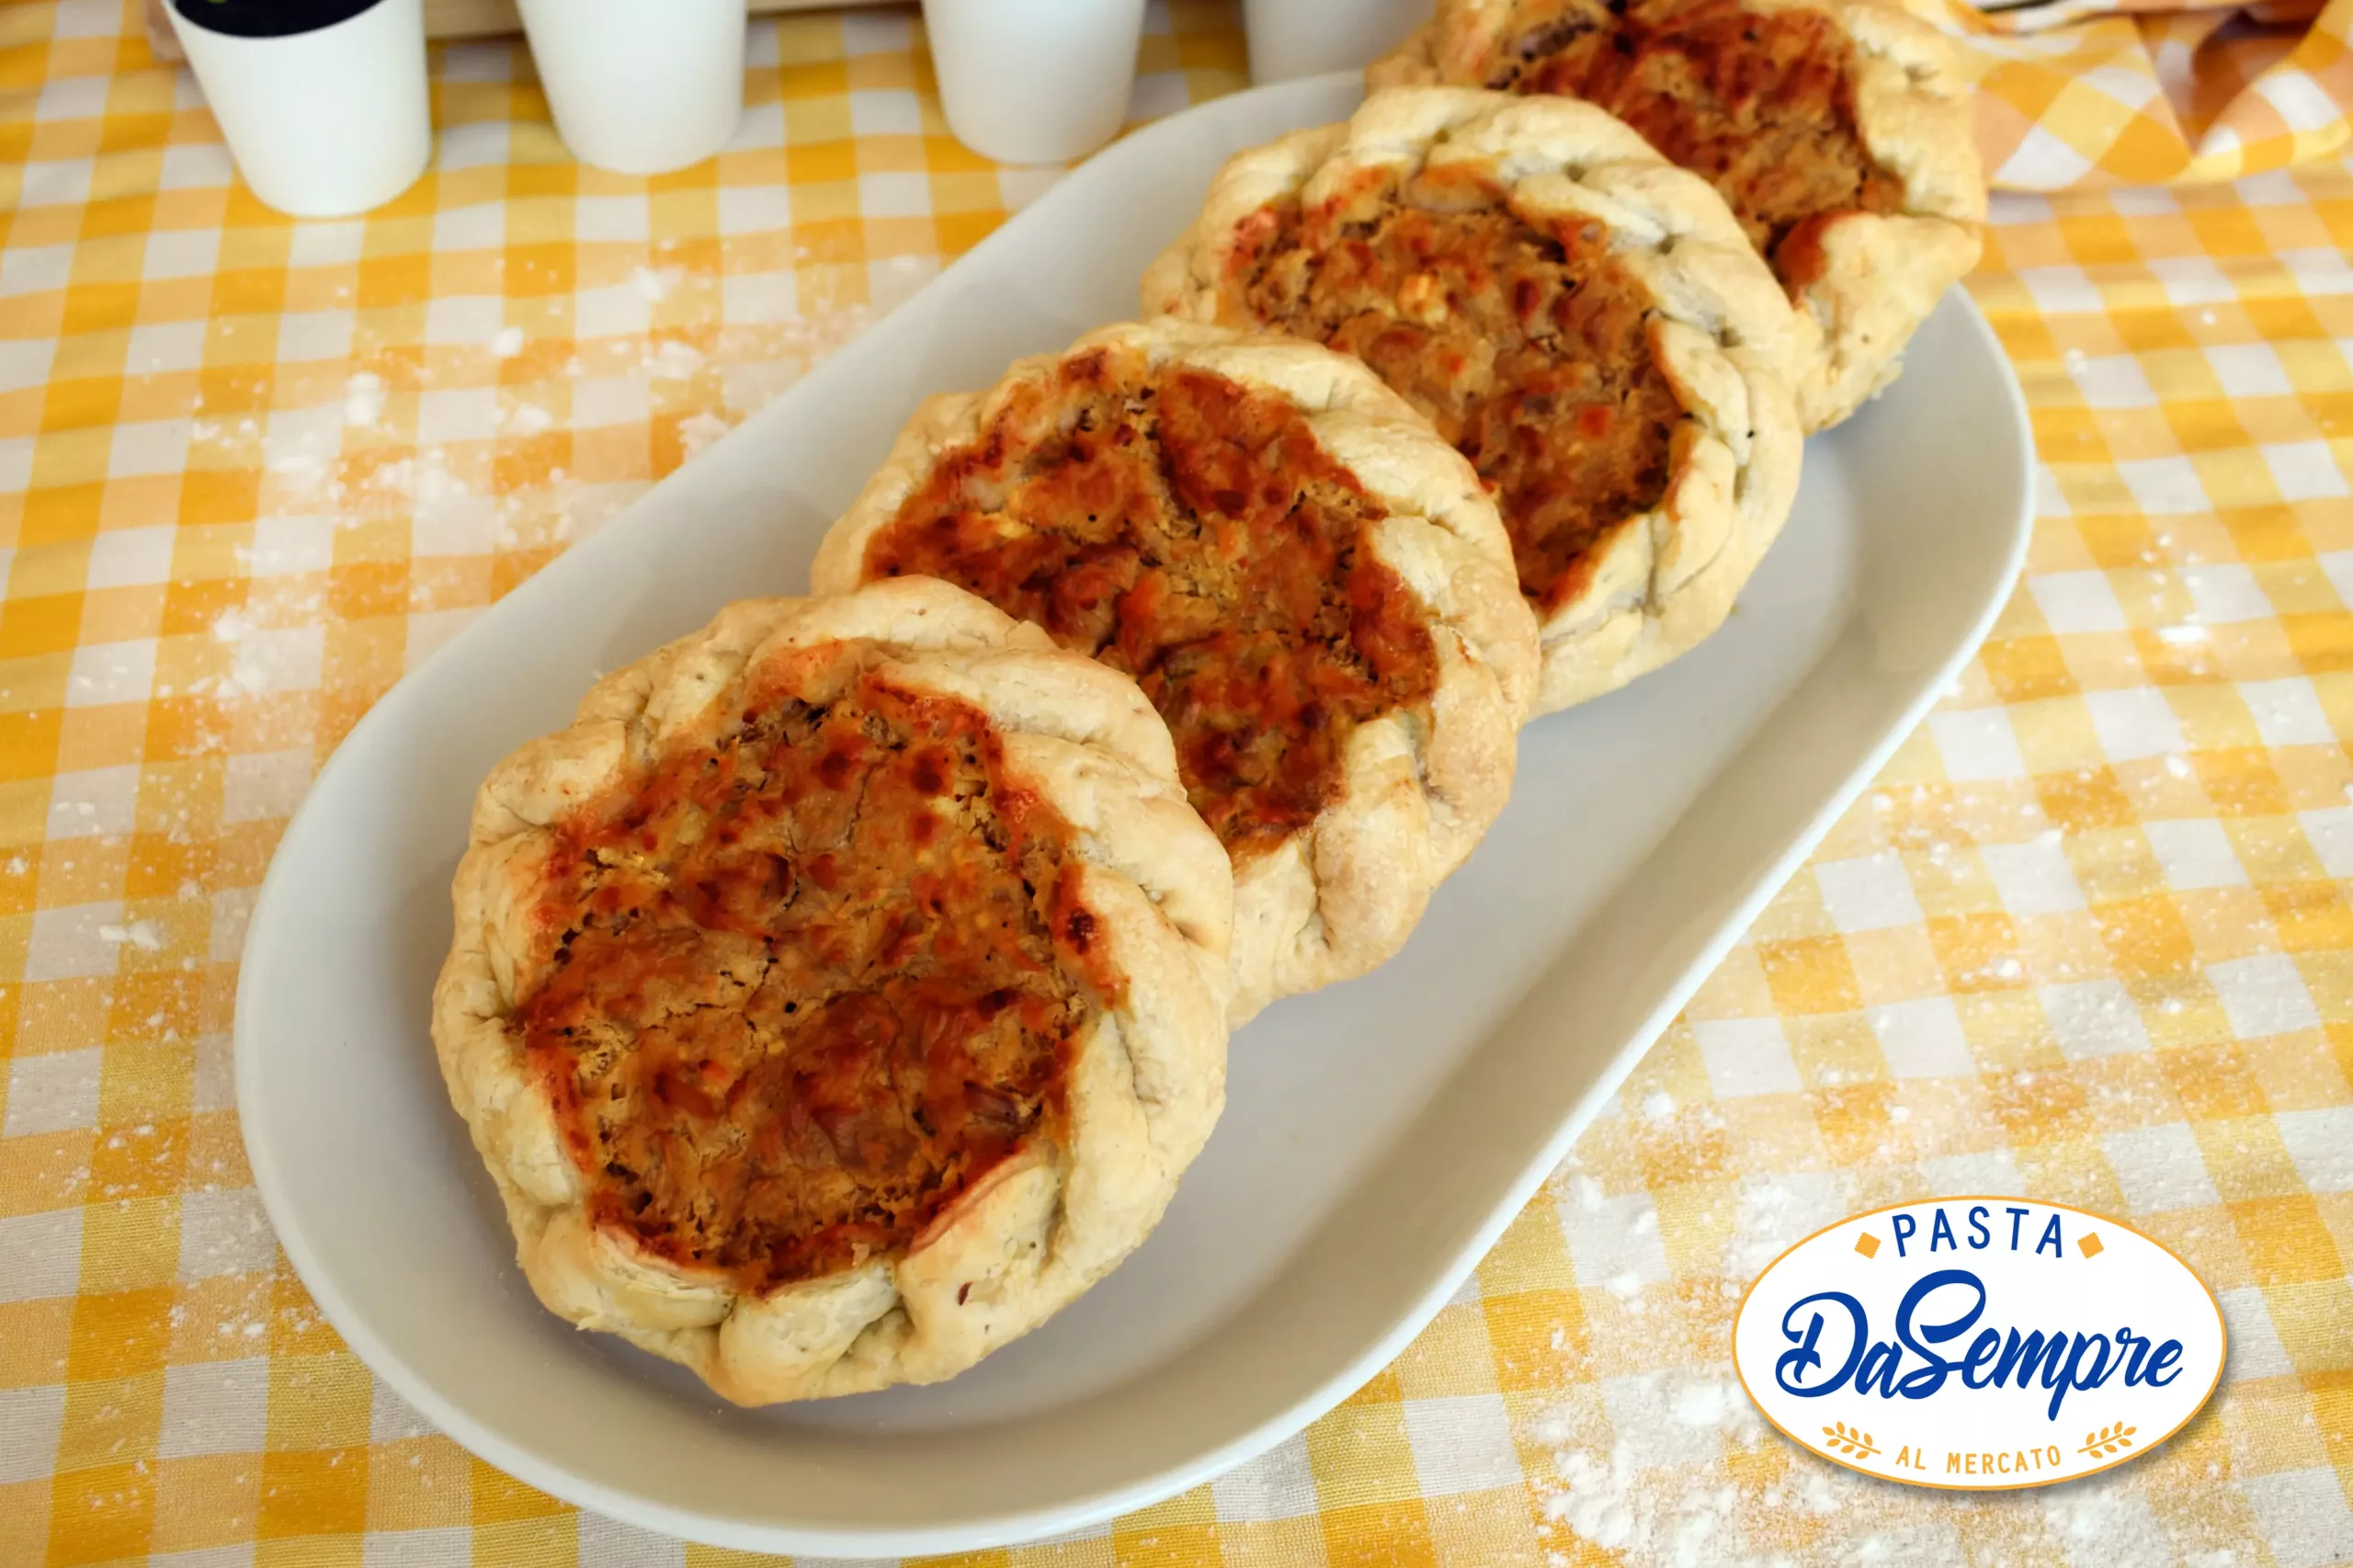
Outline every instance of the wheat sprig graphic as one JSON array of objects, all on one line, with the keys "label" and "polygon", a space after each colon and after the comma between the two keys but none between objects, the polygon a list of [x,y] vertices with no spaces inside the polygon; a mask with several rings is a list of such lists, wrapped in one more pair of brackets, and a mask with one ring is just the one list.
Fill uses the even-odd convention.
[{"label": "wheat sprig graphic", "polygon": [[1841,1421],[1821,1429],[1832,1452],[1859,1458],[1872,1457],[1880,1452],[1871,1435],[1858,1428],[1850,1429]]},{"label": "wheat sprig graphic", "polygon": [[2131,1439],[2138,1428],[2120,1422],[2087,1434],[2084,1444],[2078,1451],[2088,1457],[2110,1457],[2130,1449],[2133,1447]]}]

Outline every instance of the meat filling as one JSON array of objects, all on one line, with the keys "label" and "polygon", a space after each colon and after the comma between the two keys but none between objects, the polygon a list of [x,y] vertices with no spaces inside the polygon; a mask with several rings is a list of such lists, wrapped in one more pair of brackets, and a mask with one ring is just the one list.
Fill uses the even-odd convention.
[{"label": "meat filling", "polygon": [[821,707],[779,695],[756,699],[713,744],[682,748],[624,799],[565,822],[542,918],[559,938],[547,981],[518,1008],[514,1025],[591,1190],[591,1219],[678,1263],[720,1269],[753,1293],[904,1252],[939,1211],[1029,1138],[1056,1132],[1066,1056],[1079,1028],[1118,983],[1088,953],[1094,917],[1070,899],[1062,855],[1068,830],[1049,806],[1002,780],[995,732],[972,708],[899,692],[869,673]]},{"label": "meat filling", "polygon": [[1471,461],[1496,495],[1513,544],[1523,591],[1541,616],[1575,597],[1588,582],[1598,545],[1630,518],[1659,505],[1669,479],[1671,437],[1683,408],[1652,354],[1649,292],[1611,252],[1598,224],[1574,220],[1535,228],[1506,210],[1499,192],[1457,176],[1423,173],[1375,205],[1344,197],[1313,210],[1281,203],[1258,212],[1236,250],[1232,282],[1256,320],[1358,356],[1410,401]]},{"label": "meat filling", "polygon": [[1317,445],[1301,415],[1281,399],[1195,369],[1151,369],[1138,358],[1098,349],[1063,362],[1050,384],[1025,386],[977,442],[947,455],[868,548],[867,575],[930,574],[956,583],[1137,680],[1170,726],[1191,801],[1238,862],[1273,848],[1336,799],[1347,740],[1359,725],[1395,710],[1426,706],[1436,684],[1434,652],[1416,601],[1367,544],[1384,510]]},{"label": "meat filling", "polygon": [[1553,16],[1519,35],[1486,85],[1496,89],[1569,96],[1591,101],[1632,126],[1665,158],[1711,181],[1784,283],[1795,290],[1820,275],[1822,235],[1831,220],[1849,212],[1893,213],[1903,207],[1904,183],[1872,159],[1858,131],[1854,94],[1857,51],[1829,17],[1807,11],[1755,12],[1736,0],[1561,0]]}]

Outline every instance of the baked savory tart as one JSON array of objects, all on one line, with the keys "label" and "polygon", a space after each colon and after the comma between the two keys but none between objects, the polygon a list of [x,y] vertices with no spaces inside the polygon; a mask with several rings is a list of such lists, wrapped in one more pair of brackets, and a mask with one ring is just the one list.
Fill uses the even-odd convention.
[{"label": "baked savory tart", "polygon": [[1534,627],[1515,589],[1507,540],[1472,469],[1359,364],[1312,345],[1169,321],[1108,327],[1061,354],[1022,360],[989,392],[932,400],[902,434],[886,462],[823,543],[812,576],[819,592],[922,574],[958,583],[1138,681],[1173,731],[1183,782],[1235,867],[1234,1016],[1369,969],[1402,946],[1436,885],[1464,858],[1505,803],[1534,674]]},{"label": "baked savory tart", "polygon": [[1586,103],[1438,86],[1376,93],[1347,124],[1305,131],[1234,156],[1215,181],[1197,224],[1146,272],[1145,309],[1303,335],[1360,357],[1465,455],[1495,494],[1542,642],[1539,712],[1559,709],[1621,686],[1712,632],[1784,520],[1795,492],[1802,444],[1785,378],[1792,319],[1786,299],[1707,183],[1667,165],[1627,127]]},{"label": "baked savory tart", "polygon": [[1835,425],[1896,376],[1901,350],[1947,288],[1975,266],[1987,203],[1966,85],[1948,40],[1933,27],[1881,0],[1438,0],[1436,18],[1367,74],[1372,86],[1437,82],[1585,98],[1625,120],[1670,160],[1712,182],[1800,308],[1793,390],[1807,429]]},{"label": "baked savory tart", "polygon": [[1222,1108],[1231,875],[1218,843],[1183,798],[1167,730],[1131,683],[943,583],[903,581],[835,600],[752,600],[595,686],[570,728],[519,748],[483,785],[454,888],[456,937],[434,995],[433,1033],[447,1085],[503,1196],[526,1277],[552,1312],[688,1366],[727,1399],[752,1405],[946,1379],[1041,1322],[1117,1264],[1151,1230]]}]

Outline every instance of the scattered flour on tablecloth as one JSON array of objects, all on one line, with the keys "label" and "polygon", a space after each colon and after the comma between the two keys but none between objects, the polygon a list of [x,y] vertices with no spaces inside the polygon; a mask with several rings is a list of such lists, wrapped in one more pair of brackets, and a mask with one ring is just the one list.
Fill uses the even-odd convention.
[{"label": "scattered flour on tablecloth", "polygon": [[704,357],[699,349],[682,341],[672,339],[662,342],[652,355],[642,361],[642,368],[649,369],[656,379],[683,380],[695,375],[704,365]]},{"label": "scattered flour on tablecloth", "polygon": [[346,383],[345,419],[347,426],[369,427],[376,425],[383,411],[387,387],[381,377],[372,372],[361,371],[353,374]]},{"label": "scattered flour on tablecloth", "polygon": [[691,458],[728,433],[733,427],[728,420],[705,410],[687,415],[679,424],[679,436],[684,455]]},{"label": "scattered flour on tablecloth", "polygon": [[144,952],[159,952],[166,944],[165,935],[153,922],[142,919],[120,924],[101,924],[97,933],[101,940],[113,945],[134,947]]},{"label": "scattered flour on tablecloth", "polygon": [[[1917,1490],[1858,1475],[1802,1452],[1767,1425],[1738,1382],[1727,1353],[1666,1369],[1611,1377],[1522,1421],[1522,1442],[1550,1456],[1550,1475],[1532,1468],[1545,1562],[1563,1568],[1598,1547],[1631,1568],[1988,1568],[1993,1564],[2056,1561],[2109,1568],[2252,1568],[2228,1550],[2200,1550],[2206,1523],[2181,1516],[2178,1498],[2161,1518],[2139,1467],[2044,1490],[1974,1494]],[[1838,1179],[1820,1176],[1742,1181],[1733,1199],[1722,1255],[1722,1299],[1733,1301],[1787,1245],[1867,1201]],[[1601,1187],[1571,1159],[1555,1177],[1553,1192],[1589,1214],[1605,1207]],[[1633,1364],[1631,1346],[1612,1346],[1607,1323],[1587,1322],[1597,1365]],[[1631,1272],[1592,1280],[1621,1298]],[[2215,1506],[2227,1510],[2236,1488],[2218,1488]],[[1556,1351],[1570,1346],[1565,1326],[1552,1335]]]},{"label": "scattered flour on tablecloth", "polygon": [[[1745,1568],[1790,1559],[1748,1551],[1737,1521],[1744,1501],[1740,1490],[1711,1462],[1659,1462],[1668,1452],[1688,1454],[1726,1442],[1750,1448],[1764,1438],[1765,1426],[1727,1371],[1654,1373],[1609,1381],[1611,1411],[1626,1428],[1643,1435],[1614,1441],[1605,1449],[1578,1442],[1587,1421],[1566,1407],[1537,1416],[1529,1426],[1529,1437],[1552,1451],[1559,1485],[1540,1492],[1538,1510],[1547,1523],[1595,1546],[1621,1553],[1629,1563],[1670,1565],[1674,1568]],[[1836,1483],[1808,1472],[1797,1501],[1815,1515],[1837,1511]]]}]

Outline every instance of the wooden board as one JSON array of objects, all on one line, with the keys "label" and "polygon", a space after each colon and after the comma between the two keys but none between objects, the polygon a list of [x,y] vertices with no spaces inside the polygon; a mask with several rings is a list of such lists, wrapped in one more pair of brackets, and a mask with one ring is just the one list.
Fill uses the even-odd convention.
[{"label": "wooden board", "polygon": [[[513,34],[522,29],[515,0],[425,0],[426,31],[430,39],[461,39]],[[168,0],[145,0],[146,28],[151,47],[157,59],[175,62],[184,58],[164,10]],[[892,0],[748,0],[748,9],[753,16],[889,4]]]}]

